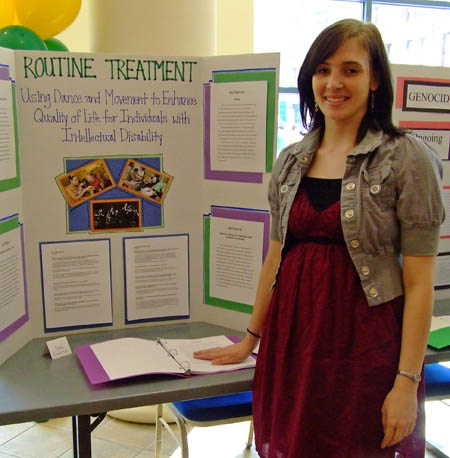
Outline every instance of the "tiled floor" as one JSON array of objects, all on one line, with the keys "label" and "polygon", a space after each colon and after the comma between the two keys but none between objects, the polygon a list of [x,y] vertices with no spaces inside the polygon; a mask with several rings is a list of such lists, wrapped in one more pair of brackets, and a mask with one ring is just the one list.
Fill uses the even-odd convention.
[{"label": "tiled floor", "polygon": [[[60,418],[41,423],[27,423],[0,427],[0,458],[72,458],[71,418]],[[154,426],[127,422],[107,417],[93,433],[92,445],[94,458],[154,458]],[[203,428],[193,428],[189,434],[190,458],[258,458],[254,448],[246,451],[245,444],[249,429],[249,422]],[[450,401],[445,402],[435,401],[427,403],[427,437],[432,436],[450,456]],[[175,442],[168,434],[164,432],[163,441],[163,458],[180,458],[180,451]],[[431,458],[435,456],[427,453],[426,458]]]},{"label": "tiled floor", "polygon": [[[28,423],[4,426],[0,426],[0,458],[73,458],[72,447],[71,418],[60,418],[41,423]],[[149,425],[126,422],[107,416],[93,433],[92,442],[93,458],[154,458],[154,425]],[[195,428],[189,432],[189,448],[191,458],[258,458],[254,448],[246,451],[245,446],[249,429],[249,422],[203,428]],[[177,445],[170,435],[164,432],[163,439],[163,458],[180,458],[181,454]]]}]

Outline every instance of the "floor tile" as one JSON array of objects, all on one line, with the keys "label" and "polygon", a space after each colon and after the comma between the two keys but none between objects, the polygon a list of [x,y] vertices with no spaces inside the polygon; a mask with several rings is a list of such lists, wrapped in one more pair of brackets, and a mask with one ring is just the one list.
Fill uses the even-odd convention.
[{"label": "floor tile", "polygon": [[44,423],[40,423],[48,427],[50,427],[67,431],[72,431],[72,417],[64,417],[62,418],[57,418],[49,420]]},{"label": "floor tile", "polygon": [[92,452],[93,458],[133,458],[141,451],[137,448],[118,443],[96,438],[92,438]]},{"label": "floor tile", "polygon": [[149,446],[154,439],[155,433],[155,429],[154,425],[148,424],[141,424],[123,421],[116,419],[111,419],[102,427],[99,426],[99,430],[94,430],[93,437],[107,440],[133,447],[140,450]]},{"label": "floor tile", "polygon": [[[188,433],[188,441],[190,456],[197,458],[228,458],[257,458],[258,456],[253,447],[247,451],[246,445],[249,429],[249,422],[242,422],[233,424],[204,427],[195,427]],[[181,451],[178,445],[166,431],[163,436],[163,446],[162,450],[165,455],[169,455],[172,458],[181,458]],[[154,443],[149,448],[149,450],[154,450]]]},{"label": "floor tile", "polygon": [[[138,454],[135,458],[154,458],[154,451],[146,450],[144,450]],[[171,458],[171,456],[162,454],[161,457],[162,458]],[[1,458],[1,455],[0,457]]]},{"label": "floor tile", "polygon": [[28,429],[34,426],[36,424],[33,422],[28,422],[26,423],[22,423],[3,426],[0,426],[0,446],[4,444],[8,441],[22,433]]},{"label": "floor tile", "polygon": [[[135,458],[138,453],[139,453],[139,449],[134,448],[104,440],[94,438],[92,441],[92,458]],[[60,457],[58,458],[73,458],[73,451],[69,450]]]},{"label": "floor tile", "polygon": [[[163,430],[162,435],[162,454],[165,456],[172,456],[175,451],[179,448],[178,444],[166,430]],[[149,451],[153,453],[155,449],[155,444],[154,437],[153,435],[153,440],[149,446],[147,447],[147,451]],[[194,455],[190,454],[192,455],[190,456],[196,456]]]},{"label": "floor tile", "polygon": [[28,429],[26,431],[12,439],[0,447],[0,452],[15,455],[24,458],[58,458],[64,453],[72,447],[72,433],[45,426],[45,423],[39,423]]},{"label": "floor tile", "polygon": [[[74,457],[73,452],[73,450],[71,449],[69,450],[58,458],[72,458]],[[1,456],[0,454],[0,458],[2,458]]]},{"label": "floor tile", "polygon": [[[94,431],[97,432],[101,430],[104,427],[110,422],[113,421],[113,418],[106,415],[104,418],[98,425]],[[91,417],[91,423],[95,421],[96,418],[95,417]]]}]

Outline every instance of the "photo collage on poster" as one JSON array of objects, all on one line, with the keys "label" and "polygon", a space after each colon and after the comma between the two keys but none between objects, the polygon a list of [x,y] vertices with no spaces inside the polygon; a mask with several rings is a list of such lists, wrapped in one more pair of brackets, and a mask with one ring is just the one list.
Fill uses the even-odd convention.
[{"label": "photo collage on poster", "polygon": [[162,227],[162,205],[174,178],[161,170],[161,156],[143,156],[138,158],[111,157],[107,158],[65,158],[65,164],[66,172],[56,177],[56,181],[61,192],[67,203],[68,212],[68,232],[87,231],[96,232],[141,230],[146,227]]}]

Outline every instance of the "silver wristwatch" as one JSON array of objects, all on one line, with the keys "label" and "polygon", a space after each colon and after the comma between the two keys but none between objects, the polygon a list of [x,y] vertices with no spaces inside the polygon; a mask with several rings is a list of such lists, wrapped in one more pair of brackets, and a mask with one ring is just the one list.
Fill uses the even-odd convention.
[{"label": "silver wristwatch", "polygon": [[421,380],[421,375],[417,373],[410,372],[401,370],[398,370],[398,374],[409,378],[413,381],[416,382],[420,382]]}]

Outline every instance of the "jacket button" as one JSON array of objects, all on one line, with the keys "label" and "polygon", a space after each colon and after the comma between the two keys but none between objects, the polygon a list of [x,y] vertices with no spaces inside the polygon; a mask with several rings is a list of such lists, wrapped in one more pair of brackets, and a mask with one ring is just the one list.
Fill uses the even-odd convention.
[{"label": "jacket button", "polygon": [[377,297],[378,295],[378,290],[375,288],[371,288],[369,291],[369,295],[372,297]]},{"label": "jacket button", "polygon": [[351,241],[350,244],[352,248],[358,248],[360,246],[360,242],[356,239],[355,239]]},{"label": "jacket button", "polygon": [[349,219],[353,218],[354,214],[354,210],[350,209],[345,211],[344,216],[348,219]]},{"label": "jacket button", "polygon": [[288,185],[285,184],[281,186],[280,191],[281,193],[285,193],[287,192],[289,188],[288,189]]},{"label": "jacket button", "polygon": [[303,163],[307,163],[308,161],[308,157],[303,155],[301,156],[300,157],[300,161]]},{"label": "jacket button", "polygon": [[368,266],[364,266],[361,268],[361,272],[364,276],[368,276],[370,272],[370,268]]},{"label": "jacket button", "polygon": [[380,185],[376,184],[378,185],[372,185],[370,188],[370,190],[371,194],[375,194],[379,193],[381,188]]},{"label": "jacket button", "polygon": [[356,183],[350,182],[352,183],[347,183],[345,187],[347,191],[348,190],[350,191],[354,190],[356,185],[354,184]]}]

